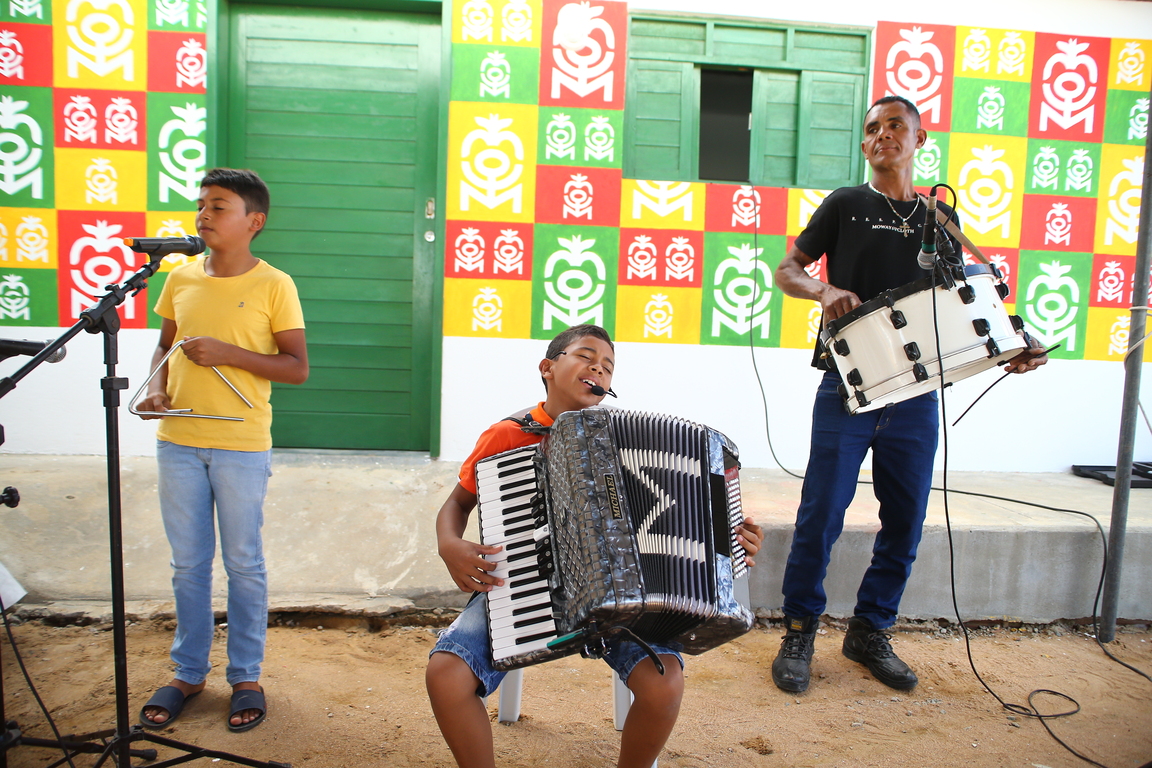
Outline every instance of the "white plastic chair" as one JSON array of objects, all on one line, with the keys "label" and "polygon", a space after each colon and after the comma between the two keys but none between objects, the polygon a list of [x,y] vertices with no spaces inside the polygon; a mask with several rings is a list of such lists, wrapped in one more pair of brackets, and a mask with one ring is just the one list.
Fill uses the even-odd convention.
[{"label": "white plastic chair", "polygon": [[[498,722],[509,724],[517,722],[521,712],[523,668],[508,672],[503,680],[499,689],[498,710]],[[612,678],[614,726],[617,731],[622,731],[634,696],[614,670]],[[651,768],[657,768],[658,761],[654,761]]]}]

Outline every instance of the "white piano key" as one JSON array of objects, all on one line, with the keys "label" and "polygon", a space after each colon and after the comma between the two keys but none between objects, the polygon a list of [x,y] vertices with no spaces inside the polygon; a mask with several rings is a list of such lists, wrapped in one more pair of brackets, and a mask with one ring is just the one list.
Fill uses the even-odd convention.
[{"label": "white piano key", "polygon": [[[507,586],[489,591],[489,605],[491,610],[497,610],[506,605],[530,605],[538,599],[548,599],[547,581],[543,581],[538,587],[522,590],[514,594],[509,590]],[[540,587],[544,587],[543,591],[535,592]]]},{"label": "white piano key", "polygon": [[490,606],[489,611],[490,623],[501,625],[510,625],[515,621],[516,611],[523,611],[519,616],[524,616],[542,611],[550,616],[552,612],[550,596],[546,593],[541,595],[537,595],[526,601],[516,601],[502,605]]},{"label": "white piano key", "polygon": [[[493,561],[497,567],[489,572],[492,575],[502,579],[518,579],[529,578],[535,575],[539,575],[539,568],[538,564],[533,564],[525,566],[518,563],[509,563],[505,560]],[[519,573],[512,575],[514,571]],[[530,569],[525,572],[525,568]]]},{"label": "white piano key", "polygon": [[[503,616],[490,618],[491,638],[505,637],[512,635],[524,636],[554,629],[555,625],[550,606],[546,605],[524,614]],[[515,626],[520,622],[536,620],[534,624]],[[540,627],[539,631],[535,627]]]},{"label": "white piano key", "polygon": [[491,640],[494,645],[502,645],[508,642],[515,642],[518,638],[545,633],[549,633],[548,639],[555,638],[557,629],[553,620],[549,617],[546,621],[516,629],[511,628],[494,630]]},{"label": "white piano key", "polygon": [[533,537],[534,531],[538,530],[536,522],[529,511],[512,518],[518,522],[504,521],[491,521],[481,527],[482,534],[486,537],[499,537],[503,540],[508,540],[520,535],[527,539]]},{"label": "white piano key", "polygon": [[506,638],[498,645],[493,643],[493,655],[494,659],[498,659],[509,658],[539,650],[546,649],[549,642],[556,638],[553,636],[518,645],[513,642],[509,642]]},{"label": "white piano key", "polygon": [[476,474],[477,479],[481,479],[490,480],[494,478],[498,478],[502,474],[514,472],[534,472],[534,468],[532,463],[531,454],[529,453],[526,460],[509,462],[508,463],[486,462],[477,463]]},{"label": "white piano key", "polygon": [[478,500],[481,504],[498,503],[512,494],[524,494],[524,498],[530,498],[532,494],[536,493],[536,485],[534,479],[534,473],[530,470],[514,476],[493,480],[489,483],[483,483],[479,488]]}]

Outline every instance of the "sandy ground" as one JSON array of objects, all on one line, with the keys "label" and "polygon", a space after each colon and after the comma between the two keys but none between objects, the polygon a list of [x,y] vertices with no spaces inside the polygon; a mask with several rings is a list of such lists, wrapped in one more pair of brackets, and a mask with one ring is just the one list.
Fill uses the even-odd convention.
[{"label": "sandy ground", "polygon": [[[719,649],[688,660],[686,693],[679,722],[658,763],[669,768],[804,766],[884,766],[1051,767],[1086,765],[1059,746],[1036,721],[1008,713],[983,689],[970,669],[964,643],[953,630],[910,627],[896,633],[894,647],[920,673],[921,685],[909,694],[888,689],[839,653],[843,628],[832,624],[818,637],[813,684],[804,695],[789,695],[775,689],[766,674],[783,632],[778,626],[761,627]],[[255,758],[309,767],[452,765],[432,717],[423,686],[424,659],[435,638],[435,626],[390,626],[374,632],[357,625],[333,626],[334,619],[312,618],[307,625],[271,627],[264,680],[270,707],[267,721],[253,731],[233,735],[224,726],[229,693],[223,679],[223,643],[216,644],[213,661],[217,668],[205,693],[190,702],[177,723],[158,733],[172,739]],[[972,657],[983,678],[1005,701],[1024,704],[1034,688],[1055,689],[1079,701],[1081,713],[1050,722],[1059,737],[1108,768],[1140,766],[1152,759],[1152,683],[1109,660],[1082,628],[982,628],[972,635]],[[518,724],[494,727],[498,765],[577,767],[614,765],[619,734],[613,729],[609,672],[602,662],[575,658],[530,668],[525,675],[523,714]],[[63,733],[85,733],[115,726],[112,635],[107,625],[54,627],[31,621],[13,628],[31,675]],[[168,681],[172,621],[154,620],[131,625],[127,633],[132,722],[151,691]],[[6,638],[2,647],[6,714],[28,735],[47,737],[51,734],[21,678]],[[1152,634],[1144,627],[1122,627],[1112,652],[1147,672],[1152,670]],[[6,755],[11,768],[43,766],[59,758],[59,752],[19,745]],[[1069,708],[1067,701],[1041,695],[1036,704],[1048,713]],[[445,617],[425,615],[408,621],[443,622]],[[83,755],[75,765],[91,766],[96,758]],[[495,722],[496,696],[488,702]],[[161,747],[161,757],[177,755]]]}]

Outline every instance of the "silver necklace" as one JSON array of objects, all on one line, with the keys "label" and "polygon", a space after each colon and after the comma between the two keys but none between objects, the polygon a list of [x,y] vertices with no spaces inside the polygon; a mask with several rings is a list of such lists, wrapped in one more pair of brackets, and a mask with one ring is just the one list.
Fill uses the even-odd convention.
[{"label": "silver necklace", "polygon": [[918,194],[915,206],[908,216],[902,217],[896,210],[892,203],[892,200],[885,194],[876,189],[869,180],[867,184],[871,190],[885,199],[890,209],[897,218],[901,220],[901,225],[897,229],[905,238],[913,233],[913,229],[909,226],[908,221],[918,210],[920,199]]}]

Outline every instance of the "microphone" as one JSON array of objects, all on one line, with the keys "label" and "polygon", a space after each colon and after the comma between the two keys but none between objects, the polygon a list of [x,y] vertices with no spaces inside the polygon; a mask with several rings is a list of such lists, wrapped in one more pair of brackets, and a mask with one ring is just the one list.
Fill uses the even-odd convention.
[{"label": "microphone", "polygon": [[931,270],[935,264],[937,251],[936,236],[937,227],[936,212],[936,187],[933,185],[928,196],[927,209],[923,232],[922,247],[917,259],[919,266],[924,269]]},{"label": "microphone", "polygon": [[150,254],[153,258],[175,253],[194,255],[202,253],[206,247],[204,240],[196,236],[189,236],[185,237],[155,238],[124,238],[123,242],[133,251]]},{"label": "microphone", "polygon": [[[21,355],[35,356],[52,342],[36,342],[25,340],[19,340],[0,339],[0,359],[5,359],[12,356]],[[46,358],[45,362],[56,363],[63,359],[66,355],[66,349],[62,346]]]},{"label": "microphone", "polygon": [[594,395],[599,396],[609,395],[613,397],[618,397],[614,391],[610,387],[607,391],[602,387],[598,385],[594,385],[589,389]]}]

